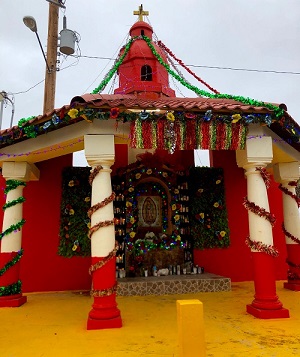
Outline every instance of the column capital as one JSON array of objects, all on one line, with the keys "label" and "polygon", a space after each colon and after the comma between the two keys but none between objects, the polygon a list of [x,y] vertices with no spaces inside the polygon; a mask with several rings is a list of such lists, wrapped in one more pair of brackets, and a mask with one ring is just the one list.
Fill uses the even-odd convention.
[{"label": "column capital", "polygon": [[13,162],[9,161],[11,162],[3,162],[2,171],[2,175],[6,180],[13,179],[23,181],[38,181],[40,176],[40,172],[38,168],[33,164],[30,164],[26,162]]},{"label": "column capital", "polygon": [[236,157],[238,166],[245,168],[250,165],[250,167],[261,166],[265,167],[268,164],[272,162],[273,158],[272,138],[267,136],[261,137],[256,137],[246,140],[246,145],[245,150],[236,150]]},{"label": "column capital", "polygon": [[84,143],[86,160],[90,166],[95,166],[100,165],[105,168],[111,167],[114,163],[115,159],[114,136],[110,134],[108,135],[90,135],[84,135]]},{"label": "column capital", "polygon": [[273,166],[273,172],[275,181],[279,183],[287,183],[293,181],[297,181],[299,178],[299,163],[300,162],[296,161],[295,162],[283,163],[278,163]]}]

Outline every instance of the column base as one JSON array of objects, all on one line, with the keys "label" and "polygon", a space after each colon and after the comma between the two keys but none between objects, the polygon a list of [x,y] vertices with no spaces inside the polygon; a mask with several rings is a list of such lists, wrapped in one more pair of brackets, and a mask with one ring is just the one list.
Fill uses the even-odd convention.
[{"label": "column base", "polygon": [[87,322],[87,330],[107,329],[116,328],[121,328],[122,326],[122,320],[120,316],[110,319],[94,319],[89,316]]},{"label": "column base", "polygon": [[0,308],[3,307],[19,307],[25,303],[27,302],[27,296],[24,296],[20,294],[18,294],[16,295],[4,296],[0,297]]},{"label": "column base", "polygon": [[286,318],[289,318],[289,310],[284,308],[276,309],[260,309],[249,304],[250,305],[246,305],[246,312],[250,314],[257,318],[264,319]]},{"label": "column base", "polygon": [[287,289],[295,291],[300,291],[300,283],[285,282],[283,285],[285,289]]}]

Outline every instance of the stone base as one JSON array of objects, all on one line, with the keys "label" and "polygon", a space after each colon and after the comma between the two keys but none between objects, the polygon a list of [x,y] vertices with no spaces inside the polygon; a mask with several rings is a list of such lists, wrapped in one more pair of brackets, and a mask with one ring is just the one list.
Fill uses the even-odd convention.
[{"label": "stone base", "polygon": [[287,318],[289,318],[289,310],[288,310],[284,308],[271,310],[261,309],[256,308],[249,304],[250,305],[246,305],[246,312],[250,314],[257,318],[264,319]]},{"label": "stone base", "polygon": [[122,320],[120,316],[115,318],[109,319],[93,319],[90,317],[88,318],[87,323],[87,330],[109,329],[114,328],[121,328],[122,326]]},{"label": "stone base", "polygon": [[284,284],[284,288],[287,289],[295,291],[300,291],[300,284],[295,283],[285,282]]},{"label": "stone base", "polygon": [[25,303],[27,302],[27,296],[24,296],[20,294],[16,295],[13,295],[0,297],[0,307],[19,307]]},{"label": "stone base", "polygon": [[231,291],[231,282],[230,278],[226,278],[218,275],[207,273],[202,274],[176,275],[172,275],[156,277],[151,276],[149,277],[144,277],[124,278],[118,279],[118,286],[117,295],[122,296],[134,296],[157,295],[183,294],[201,292],[210,292]]}]

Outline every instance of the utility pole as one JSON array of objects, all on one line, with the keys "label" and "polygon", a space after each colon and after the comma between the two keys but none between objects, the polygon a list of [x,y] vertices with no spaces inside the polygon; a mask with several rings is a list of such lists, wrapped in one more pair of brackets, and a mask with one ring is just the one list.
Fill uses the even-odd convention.
[{"label": "utility pole", "polygon": [[43,113],[49,113],[54,109],[55,103],[56,79],[56,68],[58,40],[58,28],[59,10],[59,6],[49,2],[48,32],[47,47],[47,61],[50,71],[46,68],[45,80],[44,95],[44,102]]}]

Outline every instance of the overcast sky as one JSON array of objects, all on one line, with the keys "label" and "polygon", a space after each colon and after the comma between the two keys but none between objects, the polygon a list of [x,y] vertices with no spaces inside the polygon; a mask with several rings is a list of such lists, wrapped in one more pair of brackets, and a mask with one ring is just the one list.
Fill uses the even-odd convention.
[{"label": "overcast sky", "polygon": [[[151,13],[145,22],[150,21],[156,35],[172,52],[186,64],[200,67],[190,67],[196,74],[221,93],[246,96],[258,100],[287,104],[289,114],[300,124],[300,0],[294,0],[159,0],[143,0],[143,7]],[[0,0],[0,91],[4,90],[15,103],[14,125],[22,118],[42,114],[44,83],[36,85],[44,79],[45,63],[35,34],[25,27],[22,20],[25,15],[33,16],[36,20],[41,41],[46,51],[48,13],[49,3],[45,0]],[[137,19],[132,10],[137,10],[142,1],[109,0],[65,0],[66,10],[60,10],[59,32],[62,28],[63,13],[67,16],[67,28],[77,32],[81,38],[79,45],[82,56],[109,58],[115,58],[121,46],[127,42],[129,29]],[[68,103],[74,96],[89,93],[97,87],[114,62],[106,59],[79,58],[60,56],[60,70],[57,75],[55,108],[59,108]],[[11,105],[4,107],[2,129],[9,127],[11,116]],[[178,89],[170,82],[178,96],[195,97],[194,93],[177,84]],[[205,90],[204,86],[182,70],[185,77],[192,83]],[[206,67],[217,67],[256,70],[260,72],[218,69]],[[299,74],[272,73],[264,71],[293,72]],[[105,93],[111,88],[109,84]]]}]

